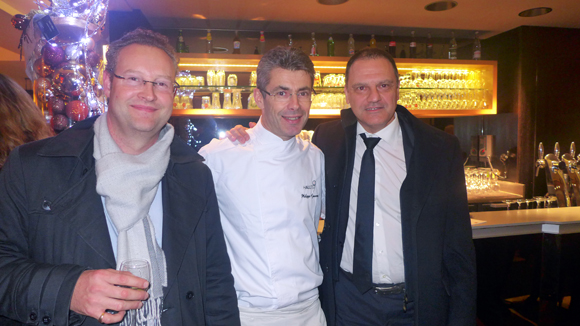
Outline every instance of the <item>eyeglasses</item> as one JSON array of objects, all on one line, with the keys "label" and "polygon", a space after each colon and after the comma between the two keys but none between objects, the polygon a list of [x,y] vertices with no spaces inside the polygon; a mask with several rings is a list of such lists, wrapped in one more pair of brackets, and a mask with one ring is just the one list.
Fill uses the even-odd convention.
[{"label": "eyeglasses", "polygon": [[[259,88],[260,91],[268,95],[273,97],[275,101],[280,102],[288,102],[294,93],[290,93],[289,91],[285,90],[279,90],[272,94],[264,90]],[[305,90],[300,90],[296,92],[297,97],[298,101],[304,103],[308,103],[312,102],[312,98],[313,94],[316,94],[314,90],[307,89]]]},{"label": "eyeglasses", "polygon": [[176,81],[172,84],[168,81],[148,81],[143,79],[139,77],[132,76],[126,77],[120,76],[113,73],[113,76],[124,81],[127,86],[133,88],[141,88],[147,83],[151,83],[155,91],[162,93],[170,94],[175,92],[180,86]]}]

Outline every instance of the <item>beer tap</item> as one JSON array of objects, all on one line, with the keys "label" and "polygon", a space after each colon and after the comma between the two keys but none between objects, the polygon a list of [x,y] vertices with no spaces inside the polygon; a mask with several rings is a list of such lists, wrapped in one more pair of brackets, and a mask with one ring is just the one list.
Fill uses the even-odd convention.
[{"label": "beer tap", "polygon": [[571,202],[573,206],[580,206],[580,171],[577,165],[578,161],[575,157],[576,151],[575,144],[573,141],[570,146],[570,152],[566,154],[562,155],[562,161],[565,165],[568,174],[569,192],[571,195]]},{"label": "beer tap", "polygon": [[540,142],[538,150],[539,158],[536,162],[536,175],[538,175],[540,168],[546,168],[546,178],[549,194],[555,196],[557,199],[558,207],[567,207],[571,206],[570,198],[567,184],[562,170],[560,167],[561,162],[559,158],[560,152],[559,142],[554,145],[554,153],[548,154],[542,159],[544,152],[543,144]]},{"label": "beer tap", "polygon": [[502,163],[504,167],[504,172],[500,173],[498,173],[496,169],[495,170],[492,164],[491,158],[488,154],[486,157],[488,163],[492,172],[498,179],[502,180],[506,180],[508,177],[507,161],[508,161],[510,153],[508,150],[507,153],[505,153],[501,154],[499,158]]},{"label": "beer tap", "polygon": [[538,148],[538,159],[536,162],[536,171],[535,176],[538,177],[540,169],[542,169],[546,167],[546,162],[544,158],[544,147],[542,142],[540,142]]}]

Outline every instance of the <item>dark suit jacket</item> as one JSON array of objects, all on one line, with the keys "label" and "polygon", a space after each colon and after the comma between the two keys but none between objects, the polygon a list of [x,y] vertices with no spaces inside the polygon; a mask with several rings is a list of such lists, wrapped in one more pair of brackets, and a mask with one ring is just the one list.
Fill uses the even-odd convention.
[{"label": "dark suit jacket", "polygon": [[[68,312],[71,296],[78,277],[86,269],[115,269],[116,265],[100,195],[96,193],[95,162],[93,156],[93,118],[79,123],[56,137],[24,145],[14,150],[0,175],[0,315],[22,323],[48,325],[100,325],[97,320]],[[174,138],[170,148],[171,155],[167,170],[162,182],[163,206],[163,248],[167,260],[168,283],[165,293],[162,320],[163,325],[239,325],[239,315],[230,264],[220,223],[218,206],[210,171],[195,152],[180,139]]]},{"label": "dark suit jacket", "polygon": [[[476,280],[475,261],[461,153],[457,139],[420,121],[402,106],[397,106],[396,110],[402,130],[407,174],[400,191],[401,216],[406,288],[409,300],[415,302],[415,324],[427,326],[450,325],[475,326]],[[354,159],[357,121],[351,109],[341,111],[342,120],[325,123],[318,126],[312,140],[325,153],[326,181],[326,220],[320,243],[320,262],[325,274],[323,284],[319,287],[321,300],[329,325],[335,325],[335,300],[350,300],[334,296],[334,285],[338,278],[348,217],[350,191]]]}]

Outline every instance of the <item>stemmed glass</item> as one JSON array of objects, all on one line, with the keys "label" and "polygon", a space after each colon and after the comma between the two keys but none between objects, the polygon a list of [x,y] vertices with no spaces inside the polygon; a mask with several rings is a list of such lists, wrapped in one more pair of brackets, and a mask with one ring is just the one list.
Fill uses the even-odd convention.
[{"label": "stemmed glass", "polygon": [[518,210],[522,209],[521,208],[521,204],[525,201],[522,199],[517,199],[516,201],[518,205]]},{"label": "stemmed glass", "polygon": [[150,282],[151,274],[151,269],[148,261],[139,259],[129,259],[131,260],[126,260],[121,263],[120,270],[123,271],[127,271],[138,277],[142,278]]},{"label": "stemmed glass", "polygon": [[526,204],[526,208],[528,209],[530,208],[529,206],[532,201],[531,199],[525,199]]},{"label": "stemmed glass", "polygon": [[[127,271],[136,276],[144,279],[150,282],[151,280],[151,270],[149,262],[145,260],[137,259],[130,259],[122,262],[119,269],[121,271]],[[136,325],[135,312],[134,314],[134,310],[132,313],[128,313],[126,317],[127,319],[128,325]],[[132,288],[138,290],[145,290],[138,288]]]},{"label": "stemmed glass", "polygon": [[510,205],[514,202],[511,200],[507,199],[503,201],[507,204],[507,208],[508,212],[510,209]]},{"label": "stemmed glass", "polygon": [[[540,208],[540,202],[543,202],[544,201],[544,197],[540,196],[537,196],[533,197],[536,202],[537,206],[536,207],[537,209]],[[545,208],[545,203],[544,206]]]}]

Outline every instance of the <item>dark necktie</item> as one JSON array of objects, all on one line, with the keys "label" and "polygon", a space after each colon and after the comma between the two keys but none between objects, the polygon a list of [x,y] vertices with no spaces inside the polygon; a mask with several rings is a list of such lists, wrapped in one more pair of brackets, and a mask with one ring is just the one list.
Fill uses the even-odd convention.
[{"label": "dark necktie", "polygon": [[353,262],[353,282],[357,288],[362,294],[372,288],[372,264],[373,242],[374,207],[375,189],[375,161],[373,152],[373,148],[378,144],[381,138],[369,138],[363,133],[361,135],[367,148],[364,153],[362,158],[359,178],[354,247]]}]

